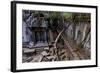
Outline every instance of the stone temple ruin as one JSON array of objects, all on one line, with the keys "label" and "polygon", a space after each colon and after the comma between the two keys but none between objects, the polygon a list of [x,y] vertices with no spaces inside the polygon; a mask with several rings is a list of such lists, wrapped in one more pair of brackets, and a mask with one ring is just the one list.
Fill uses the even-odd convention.
[{"label": "stone temple ruin", "polygon": [[34,62],[42,62],[59,61],[76,60],[81,60],[90,59],[91,57],[91,34],[90,29],[91,31],[90,20],[90,14],[88,13],[69,13],[70,15],[71,16],[65,19],[64,16],[65,13],[61,12],[57,12],[41,11],[23,10],[22,13],[22,61],[23,63]]}]

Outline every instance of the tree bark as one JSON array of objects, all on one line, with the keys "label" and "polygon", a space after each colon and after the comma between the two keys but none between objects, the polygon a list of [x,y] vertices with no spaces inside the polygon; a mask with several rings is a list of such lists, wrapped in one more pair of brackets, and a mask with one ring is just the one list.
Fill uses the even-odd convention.
[{"label": "tree bark", "polygon": [[55,40],[54,44],[54,48],[56,48],[57,41],[58,41],[61,35],[65,30],[64,27],[60,32]]},{"label": "tree bark", "polygon": [[90,34],[91,29],[88,29],[88,30],[84,39],[82,42],[83,45],[86,39],[87,39],[89,32]]}]

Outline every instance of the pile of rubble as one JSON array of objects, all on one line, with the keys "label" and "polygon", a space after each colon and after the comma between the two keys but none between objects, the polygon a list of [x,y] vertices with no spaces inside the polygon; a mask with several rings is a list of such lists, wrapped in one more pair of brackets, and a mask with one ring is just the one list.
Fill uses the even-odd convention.
[{"label": "pile of rubble", "polygon": [[49,47],[42,47],[38,48],[30,48],[32,49],[27,48],[23,48],[23,61],[22,59],[23,63],[26,62],[41,62],[46,61],[44,62],[49,61],[54,61],[56,57],[57,56],[53,56],[53,49],[49,49]]}]

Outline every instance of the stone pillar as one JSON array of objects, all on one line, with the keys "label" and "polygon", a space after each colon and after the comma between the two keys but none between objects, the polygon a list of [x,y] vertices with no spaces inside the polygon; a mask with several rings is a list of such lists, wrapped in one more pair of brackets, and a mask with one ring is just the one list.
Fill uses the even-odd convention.
[{"label": "stone pillar", "polygon": [[53,37],[52,31],[50,30],[49,29],[50,38],[50,42],[54,42]]},{"label": "stone pillar", "polygon": [[42,30],[40,33],[40,41],[43,42],[44,42],[44,34]]},{"label": "stone pillar", "polygon": [[36,30],[34,36],[35,36],[35,40],[34,38],[35,43],[37,43],[37,33]]},{"label": "stone pillar", "polygon": [[43,42],[43,31],[41,31],[40,34],[40,42]]},{"label": "stone pillar", "polygon": [[37,32],[37,42],[40,42],[40,34],[41,33]]},{"label": "stone pillar", "polygon": [[32,33],[33,39],[34,45],[35,43],[35,32],[34,31]]},{"label": "stone pillar", "polygon": [[44,32],[44,38],[46,44],[47,42],[47,35],[45,30]]},{"label": "stone pillar", "polygon": [[48,31],[46,31],[46,39],[48,43]]}]

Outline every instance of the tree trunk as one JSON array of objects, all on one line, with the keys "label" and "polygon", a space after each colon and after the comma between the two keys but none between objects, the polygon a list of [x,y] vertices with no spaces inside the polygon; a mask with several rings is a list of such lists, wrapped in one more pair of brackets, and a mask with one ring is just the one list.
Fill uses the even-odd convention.
[{"label": "tree trunk", "polygon": [[86,39],[87,39],[89,32],[90,34],[91,29],[88,29],[88,30],[84,39],[82,42],[83,45]]},{"label": "tree trunk", "polygon": [[83,30],[82,41],[83,41],[86,35],[87,25],[86,23]]},{"label": "tree trunk", "polygon": [[62,29],[55,40],[54,44],[54,48],[56,48],[57,41],[58,41],[61,35],[65,30],[66,29]]}]

